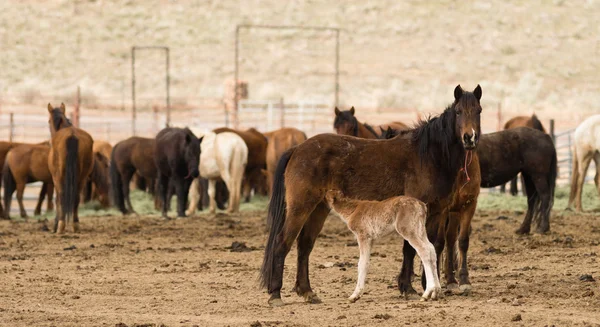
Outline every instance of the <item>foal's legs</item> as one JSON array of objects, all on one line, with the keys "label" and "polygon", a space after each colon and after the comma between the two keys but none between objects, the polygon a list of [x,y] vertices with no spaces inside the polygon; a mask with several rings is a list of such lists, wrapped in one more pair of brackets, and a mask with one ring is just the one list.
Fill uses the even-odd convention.
[{"label": "foal's legs", "polygon": [[518,234],[529,234],[532,220],[535,213],[535,210],[539,195],[531,176],[527,175],[524,175],[524,180],[525,188],[527,192],[527,197],[528,207],[526,215],[520,227],[516,232]]},{"label": "foal's legs", "polygon": [[365,286],[366,276],[368,271],[370,258],[371,250],[373,239],[367,235],[360,234],[355,232],[359,248],[360,254],[358,265],[358,275],[357,284],[353,293],[349,298],[349,302],[354,302],[360,298],[363,292]]},{"label": "foal's legs", "polygon": [[324,203],[320,203],[313,211],[304,225],[297,240],[298,254],[297,270],[296,283],[294,289],[298,295],[304,297],[305,301],[311,303],[320,303],[321,301],[312,290],[309,279],[309,257],[317,237],[322,229],[325,221],[330,210]]}]

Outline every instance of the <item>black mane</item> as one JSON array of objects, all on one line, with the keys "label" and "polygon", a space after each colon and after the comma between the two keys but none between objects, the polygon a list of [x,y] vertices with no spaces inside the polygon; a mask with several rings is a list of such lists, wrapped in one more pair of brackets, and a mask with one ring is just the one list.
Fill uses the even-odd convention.
[{"label": "black mane", "polygon": [[70,120],[66,118],[66,117],[60,110],[60,109],[55,108],[52,112],[52,123],[53,125],[55,130],[59,130],[60,128],[61,123],[63,122],[63,117],[65,122],[66,122],[64,127],[68,127],[72,126],[72,124]]},{"label": "black mane", "polygon": [[367,130],[373,134],[377,139],[378,135],[379,134],[377,134],[372,126],[366,123],[363,123],[363,124]]}]

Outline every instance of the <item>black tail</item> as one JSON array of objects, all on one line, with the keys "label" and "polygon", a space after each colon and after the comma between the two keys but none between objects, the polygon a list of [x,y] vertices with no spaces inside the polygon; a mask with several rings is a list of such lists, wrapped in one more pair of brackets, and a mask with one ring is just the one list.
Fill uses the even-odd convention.
[{"label": "black tail", "polygon": [[551,160],[551,162],[550,173],[548,177],[548,184],[550,188],[551,195],[551,199],[550,203],[549,208],[545,208],[543,209],[548,210],[548,215],[553,206],[555,192],[556,184],[556,180],[558,172],[557,158],[557,154],[555,150]]},{"label": "black tail", "polygon": [[532,120],[533,128],[541,131],[545,133],[547,133],[546,132],[541,122],[537,117],[535,114],[533,114],[531,120]]},{"label": "black tail", "polygon": [[272,195],[270,201],[268,210],[267,225],[269,229],[269,235],[265,250],[263,262],[261,270],[260,281],[261,286],[270,290],[270,286],[275,264],[275,253],[277,237],[283,229],[286,216],[286,204],[285,200],[286,190],[284,182],[284,175],[289,161],[296,148],[295,146],[285,152],[279,160],[275,173],[272,188]]},{"label": "black tail", "polygon": [[111,184],[112,190],[112,194],[113,204],[124,214],[128,213],[125,207],[125,201],[124,197],[123,188],[122,176],[118,169],[118,167],[115,158],[115,154],[118,146],[115,146],[111,154],[110,169]]},{"label": "black tail", "polygon": [[66,161],[63,179],[62,191],[61,206],[67,221],[69,221],[75,210],[79,193],[77,181],[79,164],[78,163],[78,159],[79,141],[77,137],[72,135],[66,139]]},{"label": "black tail", "polygon": [[13,175],[11,170],[7,162],[6,162],[3,168],[2,177],[3,182],[4,186],[4,218],[9,219],[10,217],[10,211],[12,196],[16,188],[16,182]]}]

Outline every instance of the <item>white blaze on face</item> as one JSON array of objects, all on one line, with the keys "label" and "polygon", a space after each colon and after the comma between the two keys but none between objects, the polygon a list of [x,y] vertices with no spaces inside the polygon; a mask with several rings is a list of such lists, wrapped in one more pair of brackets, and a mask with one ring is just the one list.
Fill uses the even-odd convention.
[{"label": "white blaze on face", "polygon": [[472,131],[473,133],[471,137],[471,142],[473,142],[474,144],[476,137],[476,133],[472,127]]}]

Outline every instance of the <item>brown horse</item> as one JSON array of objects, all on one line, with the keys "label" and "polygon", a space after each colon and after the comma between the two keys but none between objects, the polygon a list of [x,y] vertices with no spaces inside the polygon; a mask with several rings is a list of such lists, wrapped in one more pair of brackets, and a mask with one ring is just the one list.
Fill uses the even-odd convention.
[{"label": "brown horse", "polygon": [[[525,116],[518,116],[514,117],[505,123],[504,130],[522,127],[527,127],[538,130],[546,134],[545,128],[534,113],[531,117]],[[517,183],[518,175],[511,180],[510,191],[511,195],[516,196],[518,193],[518,188]],[[501,193],[505,193],[505,184],[501,184]],[[523,195],[526,195],[526,191],[523,186]],[[522,185],[525,185],[525,181],[522,177]]]},{"label": "brown horse", "polygon": [[63,102],[59,108],[54,108],[48,103],[49,123],[51,138],[51,149],[48,158],[48,164],[52,177],[57,196],[56,203],[56,215],[54,231],[60,234],[64,233],[66,222],[72,215],[74,232],[79,232],[79,219],[78,215],[79,197],[86,181],[93,168],[93,138],[86,132],[73,126],[65,115],[66,110]]},{"label": "brown horse", "polygon": [[266,168],[266,156],[268,144],[267,138],[257,130],[253,128],[251,128],[245,131],[240,131],[224,127],[213,130],[217,134],[224,132],[232,132],[238,134],[244,141],[248,148],[248,158],[242,189],[242,193],[246,202],[250,201],[251,190],[254,189],[257,194],[268,195],[268,188],[266,178],[263,173],[262,170]]},{"label": "brown horse", "polygon": [[[104,188],[107,188],[109,184],[108,180],[102,180],[99,178],[108,178],[109,159],[112,151],[112,147],[109,142],[104,141],[94,140],[93,150],[95,157],[95,165],[89,180],[86,183],[86,185],[82,194],[82,204],[94,200],[99,200],[103,208],[106,208],[110,206],[110,201],[108,195],[108,189],[102,190],[100,194],[99,194],[95,184],[102,183]],[[95,182],[91,180],[95,178]]]},{"label": "brown horse", "polygon": [[4,205],[6,209],[4,218],[10,219],[10,210],[13,192],[17,191],[17,199],[20,211],[20,216],[26,219],[27,215],[23,203],[23,197],[26,184],[39,181],[43,182],[38,201],[33,215],[41,215],[41,207],[47,192],[48,196],[47,211],[52,211],[54,208],[52,201],[54,187],[52,177],[48,167],[48,157],[50,150],[49,145],[43,144],[23,144],[15,147],[7,154],[3,171],[4,197]]},{"label": "brown horse", "polygon": [[93,152],[95,153],[99,153],[103,154],[106,158],[110,158],[111,156],[113,146],[108,142],[99,140],[95,140],[93,146]]},{"label": "brown horse", "polygon": [[162,205],[162,214],[163,218],[168,218],[167,213],[171,198],[173,187],[177,196],[177,209],[178,217],[185,217],[185,211],[187,204],[189,189],[193,180],[199,176],[199,165],[201,149],[200,146],[203,138],[198,138],[187,128],[172,128],[168,127],[160,131],[156,136],[155,149],[155,162],[157,170],[158,180],[158,191]]},{"label": "brown horse", "polygon": [[[417,127],[389,140],[370,140],[330,134],[318,135],[285,152],[279,162],[276,170],[272,196],[269,205],[267,223],[270,229],[261,271],[261,283],[271,295],[269,302],[272,306],[283,305],[280,293],[282,286],[284,261],[294,242],[297,238],[298,258],[296,282],[294,290],[308,302],[315,303],[321,302],[313,292],[308,278],[309,256],[330,209],[325,200],[326,191],[333,189],[339,190],[350,198],[364,200],[381,200],[400,195],[412,196],[428,204],[429,214],[427,225],[428,235],[439,255],[446,240],[453,254],[455,239],[444,239],[446,229],[459,229],[458,242],[460,253],[460,284],[466,289],[470,287],[467,266],[467,254],[470,231],[470,220],[475,210],[480,182],[478,158],[475,152],[480,134],[481,89],[478,85],[473,92],[464,92],[459,85],[454,91],[455,101],[441,115],[419,123]],[[403,266],[398,280],[400,291],[404,293],[410,292],[415,251],[405,240]],[[453,260],[449,258],[449,264],[453,267],[447,271],[446,279],[449,285],[456,285]],[[450,231],[453,236],[458,231]],[[446,216],[449,220],[446,227]]]},{"label": "brown horse", "polygon": [[354,136],[369,139],[375,139],[379,138],[381,133],[375,130],[386,129],[389,127],[395,130],[407,130],[408,126],[400,122],[392,122],[392,123],[375,126],[375,128],[368,124],[359,122],[355,116],[355,108],[353,107],[346,111],[340,111],[336,106],[335,113],[334,128],[337,134]]},{"label": "brown horse", "polygon": [[[135,136],[119,142],[115,145],[111,154],[110,167],[111,185],[114,205],[124,214],[135,213],[130,200],[130,183],[133,176],[137,173],[144,181],[148,180],[155,181],[157,174],[157,170],[154,162],[155,140],[150,138],[136,137]],[[149,188],[153,188],[152,184]]]},{"label": "brown horse", "polygon": [[267,178],[267,184],[269,188],[269,196],[271,193],[272,184],[277,164],[283,153],[289,149],[305,141],[307,138],[305,133],[295,128],[283,128],[264,134],[268,136],[268,144],[266,156],[266,161],[267,169],[263,171]]}]

